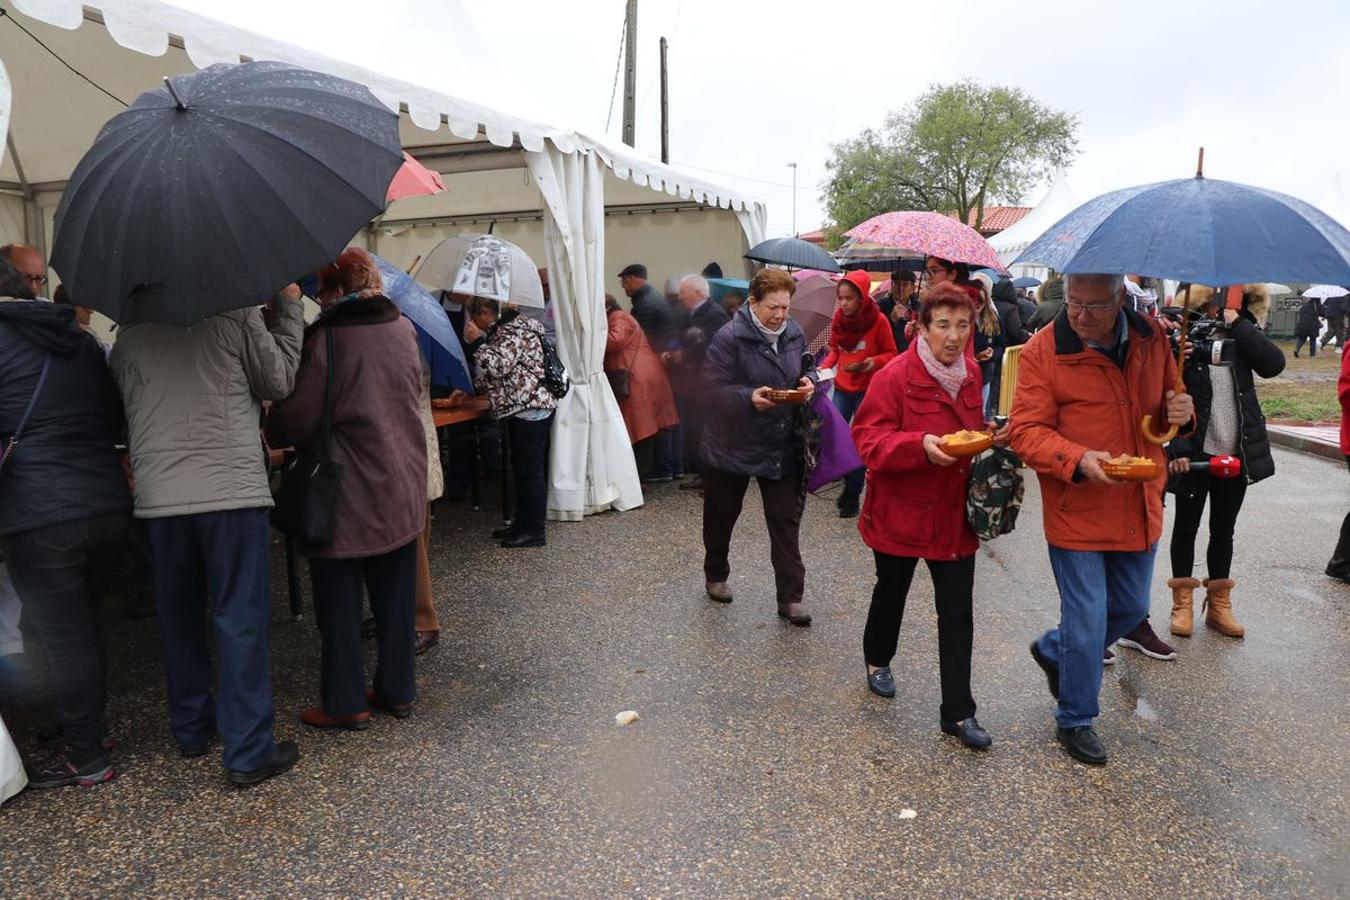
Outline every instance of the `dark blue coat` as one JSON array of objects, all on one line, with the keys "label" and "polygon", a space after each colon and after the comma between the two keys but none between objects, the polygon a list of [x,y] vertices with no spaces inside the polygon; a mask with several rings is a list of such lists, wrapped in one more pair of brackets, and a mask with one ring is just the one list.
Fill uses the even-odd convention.
[{"label": "dark blue coat", "polygon": [[799,473],[802,451],[796,432],[796,406],[783,405],[762,413],[755,410],[750,398],[754,389],[764,386],[775,389],[796,388],[803,373],[803,355],[806,351],[805,335],[795,321],[788,320],[784,333],[779,337],[777,354],[750,318],[753,314],[748,303],[743,305],[728,325],[717,332],[708,347],[703,369],[707,416],[700,452],[702,462],[718,470],[776,480]]},{"label": "dark blue coat", "polygon": [[1,301],[0,306],[0,442],[6,442],[20,422],[37,385],[44,360],[51,357],[48,375],[20,441],[0,474],[0,535],[96,516],[117,513],[130,515],[131,503],[126,476],[114,447],[124,430],[121,399],[97,340],[74,324],[72,308],[43,301]]}]

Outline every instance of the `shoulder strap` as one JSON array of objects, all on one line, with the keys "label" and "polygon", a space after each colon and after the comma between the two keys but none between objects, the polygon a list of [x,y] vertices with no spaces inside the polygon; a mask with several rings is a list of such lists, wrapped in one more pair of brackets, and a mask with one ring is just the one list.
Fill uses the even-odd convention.
[{"label": "shoulder strap", "polygon": [[52,355],[48,354],[45,358],[39,376],[37,384],[15,431],[8,440],[0,457],[0,469],[3,469],[5,463],[19,442],[23,432],[30,419],[39,396],[44,386],[48,375]]},{"label": "shoulder strap", "polygon": [[322,413],[319,437],[319,447],[323,460],[331,459],[330,444],[330,439],[333,410],[333,390],[335,359],[335,341],[332,324],[324,326],[327,354],[327,361]]}]

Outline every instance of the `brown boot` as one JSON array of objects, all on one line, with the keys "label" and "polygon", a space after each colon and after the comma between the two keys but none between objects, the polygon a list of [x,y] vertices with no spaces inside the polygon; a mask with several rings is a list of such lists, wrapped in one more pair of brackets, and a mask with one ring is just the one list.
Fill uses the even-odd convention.
[{"label": "brown boot", "polygon": [[1201,582],[1193,577],[1168,579],[1167,584],[1172,591],[1173,601],[1170,623],[1170,632],[1175,636],[1190,637],[1193,632],[1193,595],[1195,590],[1201,587]]},{"label": "brown boot", "polygon": [[1205,579],[1206,596],[1204,602],[1206,612],[1205,625],[1228,637],[1240,638],[1245,635],[1245,628],[1232,617],[1230,593],[1235,586],[1234,579]]}]

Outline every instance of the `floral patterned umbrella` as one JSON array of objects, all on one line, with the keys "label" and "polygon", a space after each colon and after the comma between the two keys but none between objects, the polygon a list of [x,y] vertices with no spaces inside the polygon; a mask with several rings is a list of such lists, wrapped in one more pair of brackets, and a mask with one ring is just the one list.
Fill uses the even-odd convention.
[{"label": "floral patterned umbrella", "polygon": [[869,244],[900,250],[911,251],[973,266],[993,268],[1001,272],[1006,270],[991,245],[973,228],[945,214],[934,212],[905,211],[885,213],[867,220],[844,234],[848,237]]}]

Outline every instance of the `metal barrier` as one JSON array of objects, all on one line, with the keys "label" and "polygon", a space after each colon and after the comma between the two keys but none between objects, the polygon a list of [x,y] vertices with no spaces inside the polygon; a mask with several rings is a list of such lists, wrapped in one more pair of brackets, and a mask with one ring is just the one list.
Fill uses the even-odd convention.
[{"label": "metal barrier", "polygon": [[1020,355],[1024,345],[1019,345],[1006,348],[1004,352],[1001,373],[1000,391],[998,401],[998,411],[1000,415],[1009,415],[1015,393]]}]

